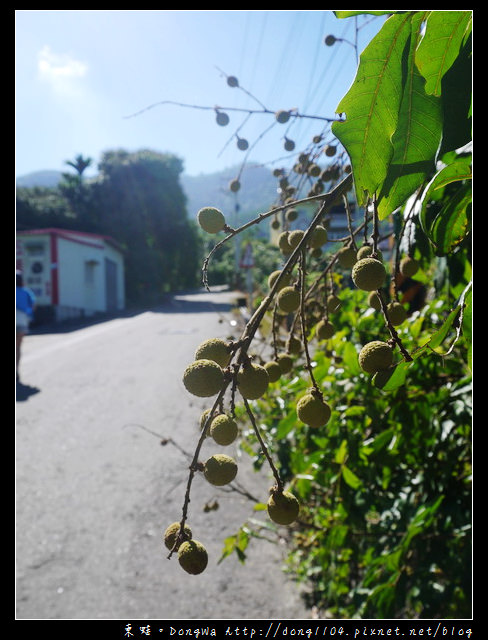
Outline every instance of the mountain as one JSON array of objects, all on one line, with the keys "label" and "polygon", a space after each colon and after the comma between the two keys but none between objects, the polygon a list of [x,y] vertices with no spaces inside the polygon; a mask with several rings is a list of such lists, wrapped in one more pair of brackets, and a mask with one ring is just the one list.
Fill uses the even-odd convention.
[{"label": "mountain", "polygon": [[[181,182],[182,187],[187,197],[187,210],[190,218],[195,217],[199,209],[205,206],[212,206],[221,209],[231,226],[236,226],[252,218],[257,213],[266,211],[275,202],[277,181],[270,170],[258,165],[250,165],[245,167],[239,179],[241,184],[240,190],[236,193],[231,192],[229,188],[230,181],[238,176],[240,168],[236,167],[209,174],[201,174],[197,176],[181,175]],[[46,170],[41,170],[18,177],[16,181],[18,187],[42,187],[51,188],[56,187],[62,177],[62,171]]]},{"label": "mountain", "polygon": [[62,177],[62,172],[54,170],[42,170],[34,172],[16,178],[16,183],[17,187],[39,187],[52,188],[57,186]]},{"label": "mountain", "polygon": [[232,168],[212,174],[202,174],[198,176],[182,176],[181,181],[183,189],[187,196],[187,209],[190,217],[196,216],[199,209],[205,206],[211,206],[219,209],[223,212],[232,227],[251,219],[257,213],[263,212],[269,209],[276,199],[276,193],[277,181],[270,170],[258,165],[249,165],[242,172],[239,178],[242,187],[235,193],[230,190],[229,183],[238,176],[239,168]]}]

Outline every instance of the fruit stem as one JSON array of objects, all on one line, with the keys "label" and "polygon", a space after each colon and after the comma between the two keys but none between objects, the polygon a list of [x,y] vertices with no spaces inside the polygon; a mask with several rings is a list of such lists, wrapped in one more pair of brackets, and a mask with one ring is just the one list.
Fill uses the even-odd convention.
[{"label": "fruit stem", "polygon": [[275,478],[278,490],[278,491],[283,492],[284,485],[270,455],[262,437],[256,423],[254,416],[250,407],[246,399],[243,397],[244,406],[245,404],[246,411],[249,417],[255,433],[261,446],[263,452],[269,464]]}]

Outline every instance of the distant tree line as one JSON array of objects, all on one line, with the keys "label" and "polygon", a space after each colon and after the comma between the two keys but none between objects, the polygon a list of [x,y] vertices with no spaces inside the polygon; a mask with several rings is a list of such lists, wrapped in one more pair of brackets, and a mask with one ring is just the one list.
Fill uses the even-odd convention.
[{"label": "distant tree line", "polygon": [[120,244],[125,252],[126,296],[129,305],[158,302],[164,293],[199,285],[202,250],[200,235],[196,225],[187,215],[186,197],[180,183],[183,166],[182,160],[173,155],[144,150],[129,152],[122,150],[113,150],[103,153],[96,178],[86,179],[83,172],[92,164],[92,159],[78,156],[74,160],[66,162],[76,173],[66,172],[58,186],[53,188],[18,188],[16,200],[16,223],[19,230],[53,227],[90,232],[111,236]]}]

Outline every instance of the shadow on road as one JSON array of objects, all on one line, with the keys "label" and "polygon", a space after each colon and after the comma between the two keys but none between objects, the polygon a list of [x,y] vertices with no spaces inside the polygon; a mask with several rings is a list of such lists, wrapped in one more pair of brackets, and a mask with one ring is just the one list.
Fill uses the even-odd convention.
[{"label": "shadow on road", "polygon": [[198,313],[207,312],[226,313],[232,309],[245,304],[245,295],[239,292],[225,291],[229,298],[229,302],[215,302],[210,299],[205,300],[205,296],[212,297],[212,293],[220,293],[221,289],[210,293],[201,288],[200,290],[184,291],[168,294],[160,304],[154,306],[128,309],[119,312],[98,314],[90,317],[68,319],[62,321],[45,323],[31,326],[30,333],[36,335],[56,333],[60,334],[73,332],[83,328],[121,318],[130,318],[148,312],[165,314],[178,313]]},{"label": "shadow on road", "polygon": [[27,400],[30,396],[36,394],[40,392],[39,388],[24,384],[17,380],[16,387],[16,401],[19,402]]}]

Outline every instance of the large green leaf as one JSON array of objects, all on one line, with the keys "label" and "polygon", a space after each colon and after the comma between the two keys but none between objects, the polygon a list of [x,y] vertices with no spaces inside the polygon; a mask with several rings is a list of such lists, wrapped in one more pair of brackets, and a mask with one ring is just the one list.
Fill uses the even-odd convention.
[{"label": "large green leaf", "polygon": [[403,57],[405,46],[410,34],[411,14],[398,14],[390,17],[384,24],[380,31],[361,54],[359,67],[353,84],[336,109],[337,113],[346,115],[346,120],[334,122],[331,129],[350,155],[358,203],[364,205],[368,196],[374,194],[384,183],[393,153],[392,137],[396,130],[403,93]]},{"label": "large green leaf", "polygon": [[425,16],[425,11],[414,15],[412,19],[412,30],[405,83],[399,115],[397,128],[392,138],[393,155],[386,178],[378,197],[378,212],[380,219],[384,219],[408,199],[435,168],[435,156],[440,142],[442,131],[442,106],[439,97],[427,95],[424,90],[425,80],[419,73],[415,64],[415,52],[421,37],[421,26]]},{"label": "large green leaf", "polygon": [[[427,186],[421,200],[420,222],[423,230],[435,247],[437,255],[445,255],[454,249],[465,237],[470,227],[471,182],[471,157],[458,157],[452,162],[438,171]],[[434,209],[434,216],[430,212],[429,204],[443,194],[446,187],[456,182],[460,183],[459,189],[453,192],[451,198],[444,198],[444,205],[439,209]]]},{"label": "large green leaf", "polygon": [[420,43],[416,53],[416,62],[420,72],[426,80],[425,91],[429,94],[440,96],[442,91],[441,82],[444,75],[454,62],[462,46],[471,30],[471,11],[454,11],[432,10],[426,21],[425,35]]}]

